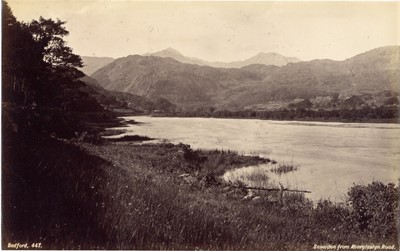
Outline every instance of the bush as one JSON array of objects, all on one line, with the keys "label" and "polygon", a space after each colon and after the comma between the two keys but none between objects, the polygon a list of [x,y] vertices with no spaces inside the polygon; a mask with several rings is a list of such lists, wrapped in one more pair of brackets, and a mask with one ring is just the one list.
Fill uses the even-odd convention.
[{"label": "bush", "polygon": [[316,221],[320,224],[325,227],[329,227],[337,229],[338,231],[342,231],[349,228],[347,225],[350,216],[350,212],[349,208],[338,205],[328,200],[320,200],[317,204],[314,213],[314,217]]},{"label": "bush", "polygon": [[390,183],[387,186],[380,182],[374,182],[367,185],[355,185],[350,189],[348,193],[352,211],[351,214],[352,224],[358,232],[365,232],[371,236],[374,236],[380,238],[385,238],[396,235],[396,219],[398,219],[399,209],[398,205],[399,187],[396,188],[394,184]]}]

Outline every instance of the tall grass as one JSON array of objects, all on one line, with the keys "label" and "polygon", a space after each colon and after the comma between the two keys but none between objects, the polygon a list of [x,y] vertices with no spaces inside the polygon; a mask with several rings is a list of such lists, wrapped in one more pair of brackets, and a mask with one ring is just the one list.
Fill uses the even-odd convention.
[{"label": "tall grass", "polygon": [[[15,156],[7,161],[9,173],[3,178],[6,194],[2,204],[6,207],[5,213],[10,216],[3,223],[3,247],[8,242],[41,241],[46,249],[104,248],[109,249],[205,249],[310,250],[314,243],[366,243],[377,242],[394,243],[396,238],[391,232],[384,236],[373,232],[368,232],[346,223],[346,216],[353,217],[351,209],[337,207],[331,203],[314,208],[301,194],[286,195],[284,204],[276,203],[266,196],[256,201],[242,201],[243,194],[220,183],[207,185],[203,182],[211,172],[216,175],[228,169],[266,161],[238,155],[234,153],[215,151],[192,151],[188,146],[167,144],[153,145],[125,145],[110,143],[95,145],[85,143],[75,146],[54,140],[39,143],[36,148],[21,148],[23,156]],[[187,174],[193,179],[189,182],[182,178],[180,174]],[[31,160],[29,168],[24,164],[27,159]],[[394,188],[387,193],[398,192],[398,188]],[[9,170],[18,165],[20,169]],[[391,207],[387,210],[398,210]]]}]

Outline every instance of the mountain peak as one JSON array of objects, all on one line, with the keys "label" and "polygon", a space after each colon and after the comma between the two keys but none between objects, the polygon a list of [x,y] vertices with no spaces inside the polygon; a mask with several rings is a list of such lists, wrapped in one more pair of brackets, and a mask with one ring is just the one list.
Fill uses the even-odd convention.
[{"label": "mountain peak", "polygon": [[247,65],[252,64],[260,64],[271,65],[282,66],[287,64],[288,63],[293,63],[302,61],[296,58],[292,58],[286,57],[274,52],[260,52],[254,56],[244,61]]},{"label": "mountain peak", "polygon": [[182,56],[184,55],[177,50],[171,47],[168,47],[168,48],[158,51],[154,53],[151,54],[155,55],[160,54],[173,55],[177,55]]},{"label": "mountain peak", "polygon": [[175,49],[171,47],[168,47],[168,48],[152,53],[147,53],[142,56],[155,56],[163,58],[171,58],[182,63],[204,65],[204,63],[202,60],[194,58],[184,56],[182,53]]},{"label": "mountain peak", "polygon": [[278,55],[281,56],[280,54],[273,52],[261,52],[255,55],[256,56],[274,56]]}]

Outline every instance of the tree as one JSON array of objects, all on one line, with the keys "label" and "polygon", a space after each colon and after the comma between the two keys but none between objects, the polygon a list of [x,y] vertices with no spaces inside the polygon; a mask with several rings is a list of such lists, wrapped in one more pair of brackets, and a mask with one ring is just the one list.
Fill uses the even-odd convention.
[{"label": "tree", "polygon": [[7,3],[3,0],[2,19],[2,97],[4,114],[8,114],[8,128],[18,128],[17,132],[29,135],[33,132],[56,132],[60,135],[74,135],[74,131],[84,130],[78,122],[79,117],[71,113],[86,110],[101,111],[102,107],[91,97],[80,90],[84,84],[77,79],[85,75],[75,67],[83,66],[81,58],[72,52],[71,48],[66,45],[64,38],[68,33],[64,26],[65,22],[58,20],[46,19],[42,17],[29,23],[18,22]]},{"label": "tree", "polygon": [[38,44],[34,41],[26,25],[17,21],[7,3],[8,2],[3,2],[2,15],[3,13],[2,28],[3,37],[2,46],[2,80],[3,100],[18,103],[29,103],[32,99],[31,94],[34,83],[37,78],[37,73],[40,72],[43,66],[40,53]]},{"label": "tree", "polygon": [[2,53],[2,80],[3,100],[25,105],[35,103],[39,100],[47,100],[51,89],[58,93],[57,86],[64,82],[64,83],[73,81],[85,75],[75,67],[83,67],[82,59],[77,55],[73,53],[71,48],[67,46],[63,38],[70,33],[64,27],[66,22],[39,17],[39,20],[34,20],[30,23],[22,23],[17,21],[6,1],[3,1],[3,11],[2,30],[3,34]]},{"label": "tree", "polygon": [[12,11],[7,2],[3,1],[2,16],[3,19],[2,26],[3,31],[6,30],[7,27],[15,26],[17,23],[17,21],[15,17],[12,12]]},{"label": "tree", "polygon": [[62,67],[62,68],[83,67],[83,63],[81,58],[77,55],[72,53],[72,49],[66,45],[66,43],[63,38],[70,33],[64,28],[65,21],[61,21],[58,19],[55,21],[51,19],[46,19],[40,16],[39,21],[33,20],[29,25],[29,29],[32,35],[34,40],[39,44],[43,50],[42,53],[44,62],[55,68]]},{"label": "tree", "polygon": [[67,23],[58,19],[55,21],[51,19],[47,19],[40,17],[38,21],[34,20],[27,25],[34,41],[39,45],[40,50],[39,52],[42,58],[42,62],[46,65],[48,70],[52,73],[56,73],[59,77],[74,80],[82,77],[85,75],[80,71],[75,68],[77,67],[83,67],[83,63],[81,57],[73,53],[71,48],[67,46],[64,37],[70,33],[63,26]]}]

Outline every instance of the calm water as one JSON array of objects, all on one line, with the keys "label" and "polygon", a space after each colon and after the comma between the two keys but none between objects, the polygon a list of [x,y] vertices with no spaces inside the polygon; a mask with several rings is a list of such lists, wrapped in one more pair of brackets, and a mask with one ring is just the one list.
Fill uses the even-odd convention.
[{"label": "calm water", "polygon": [[[257,155],[270,158],[280,163],[288,163],[298,166],[299,170],[280,176],[268,174],[271,178],[271,182],[280,182],[286,187],[309,190],[313,192],[307,196],[312,199],[328,198],[339,202],[347,190],[354,183],[368,183],[374,180],[378,180],[386,183],[391,182],[397,183],[400,176],[400,125],[394,124],[339,123],[315,122],[306,122],[227,119],[199,118],[162,118],[139,116],[125,118],[144,123],[139,125],[129,125],[127,134],[137,134],[162,139],[166,139],[173,143],[181,142],[190,145],[195,149],[226,149],[235,150],[242,154]],[[246,168],[225,174],[225,179],[234,179],[240,176],[245,172],[267,172],[272,167],[264,165],[256,167]]]}]

